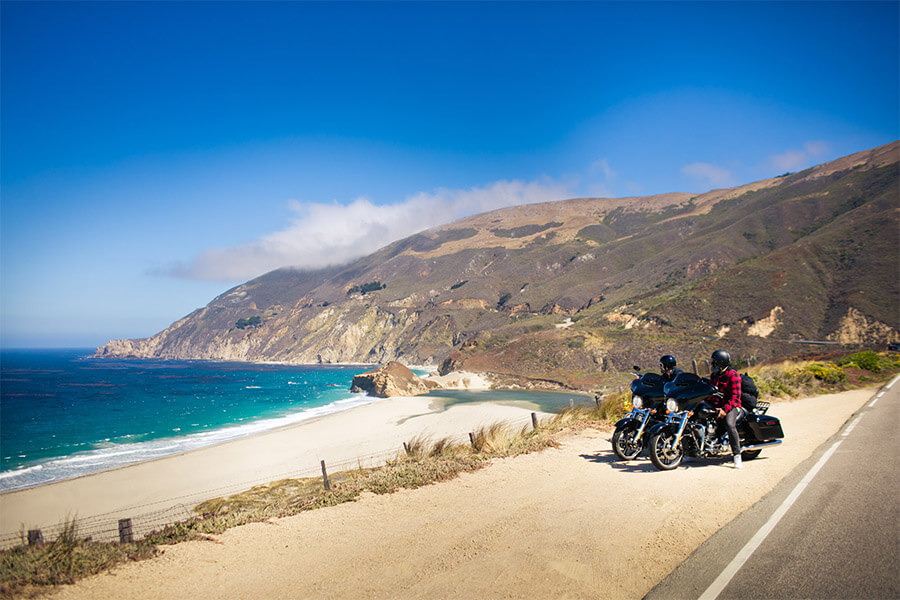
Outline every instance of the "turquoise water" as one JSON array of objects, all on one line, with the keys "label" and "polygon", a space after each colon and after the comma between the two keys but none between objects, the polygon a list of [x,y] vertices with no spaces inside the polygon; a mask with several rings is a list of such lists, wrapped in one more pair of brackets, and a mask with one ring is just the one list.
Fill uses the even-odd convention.
[{"label": "turquoise water", "polygon": [[[225,362],[92,358],[93,349],[0,350],[0,491],[33,486],[170,455],[261,432],[379,400],[362,394],[349,393],[353,376],[370,369],[364,366],[296,366]],[[440,391],[429,394],[433,404],[446,408],[463,402],[499,402],[537,411],[556,412],[571,402],[586,402],[586,397],[575,394],[492,391],[488,392]]]},{"label": "turquoise water", "polygon": [[349,390],[354,375],[369,369],[365,367],[290,366],[224,362],[91,358],[92,349],[68,350],[3,350],[0,354],[0,490],[31,486],[151,459],[225,441],[377,400]]},{"label": "turquoise water", "polygon": [[429,393],[428,397],[440,401],[445,409],[457,404],[481,402],[488,402],[513,406],[539,412],[556,413],[567,407],[572,403],[576,405],[594,406],[593,396],[572,392],[558,392],[491,390],[487,391],[440,390]]}]

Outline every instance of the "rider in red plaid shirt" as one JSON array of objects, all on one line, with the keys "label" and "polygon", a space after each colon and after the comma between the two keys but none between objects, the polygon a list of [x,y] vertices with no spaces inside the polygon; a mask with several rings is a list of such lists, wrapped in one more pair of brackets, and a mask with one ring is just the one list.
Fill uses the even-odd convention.
[{"label": "rider in red plaid shirt", "polygon": [[717,387],[719,391],[723,394],[722,398],[714,397],[710,399],[711,404],[722,411],[719,416],[723,417],[734,408],[741,406],[741,377],[735,369],[727,368],[725,370],[713,373],[710,378],[711,383]]},{"label": "rider in red plaid shirt", "polygon": [[736,426],[736,420],[740,414],[741,398],[741,381],[740,376],[736,370],[730,367],[730,356],[725,350],[718,350],[712,353],[710,382],[717,387],[722,394],[721,398],[714,396],[709,399],[710,403],[718,409],[718,418],[723,418],[729,434],[729,441],[734,457],[734,468],[742,468],[742,462],[740,452],[740,441]]}]

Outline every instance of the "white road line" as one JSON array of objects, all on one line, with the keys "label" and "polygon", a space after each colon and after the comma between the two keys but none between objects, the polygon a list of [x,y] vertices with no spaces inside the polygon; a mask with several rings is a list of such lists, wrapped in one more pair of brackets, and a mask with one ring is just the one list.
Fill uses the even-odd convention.
[{"label": "white road line", "polygon": [[861,419],[863,415],[858,415],[854,421],[847,427],[841,435],[843,437],[847,437],[849,434],[855,427]]},{"label": "white road line", "polygon": [[[766,538],[812,480],[834,453],[843,440],[838,440],[822,456],[768,520],[746,544],[707,589],[703,593],[697,600],[715,600],[740,569]],[[868,406],[872,407],[884,393],[900,379],[898,375],[878,393]],[[840,437],[846,437],[858,423],[864,415],[859,415],[844,431]]]},{"label": "white road line", "polygon": [[697,600],[714,600],[721,592],[774,528],[788,510],[827,461],[834,453],[843,440],[839,440],[825,453],[766,522],[739,552],[701,596]]},{"label": "white road line", "polygon": [[898,375],[882,389],[868,405],[869,408],[873,407],[877,402],[886,392],[888,390],[900,379],[900,375]]}]

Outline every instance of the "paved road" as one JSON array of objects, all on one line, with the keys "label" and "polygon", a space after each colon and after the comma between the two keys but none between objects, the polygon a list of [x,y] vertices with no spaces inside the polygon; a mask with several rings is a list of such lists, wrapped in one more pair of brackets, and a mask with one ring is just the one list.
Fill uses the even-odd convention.
[{"label": "paved road", "polygon": [[900,383],[897,378],[862,407],[833,438],[822,445],[809,460],[797,467],[774,491],[713,536],[646,596],[646,600],[669,600],[673,598],[726,599],[900,599]]}]

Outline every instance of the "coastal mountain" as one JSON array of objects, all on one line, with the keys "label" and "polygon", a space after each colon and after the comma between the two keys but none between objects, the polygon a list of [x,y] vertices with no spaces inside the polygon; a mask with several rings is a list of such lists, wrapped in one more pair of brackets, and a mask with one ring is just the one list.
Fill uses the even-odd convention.
[{"label": "coastal mountain", "polygon": [[402,239],[348,265],[311,271],[282,268],[235,287],[150,338],[112,341],[97,350],[98,356],[320,363],[401,363],[489,373],[504,382],[589,389],[603,379],[603,373],[636,365],[654,366],[660,354],[671,353],[686,361],[706,358],[714,348],[728,348],[734,358],[757,361],[840,345],[872,346],[900,339],[900,141],[802,171],[730,189],[617,199],[584,198],[512,207],[467,217]]}]

